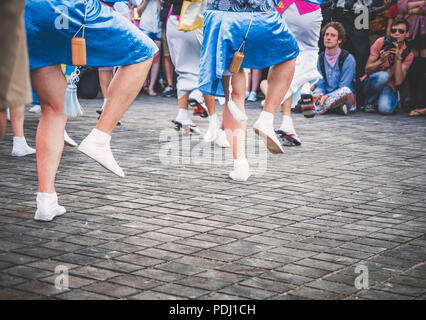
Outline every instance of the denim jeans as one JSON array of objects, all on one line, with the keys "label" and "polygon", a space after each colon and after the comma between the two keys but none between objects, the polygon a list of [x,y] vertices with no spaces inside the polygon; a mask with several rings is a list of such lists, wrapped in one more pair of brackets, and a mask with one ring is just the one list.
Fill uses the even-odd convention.
[{"label": "denim jeans", "polygon": [[392,114],[398,105],[399,97],[397,92],[387,85],[390,77],[388,72],[384,71],[380,71],[371,75],[365,79],[362,83],[363,90],[366,97],[366,103],[371,104],[377,100],[378,110],[379,114]]}]

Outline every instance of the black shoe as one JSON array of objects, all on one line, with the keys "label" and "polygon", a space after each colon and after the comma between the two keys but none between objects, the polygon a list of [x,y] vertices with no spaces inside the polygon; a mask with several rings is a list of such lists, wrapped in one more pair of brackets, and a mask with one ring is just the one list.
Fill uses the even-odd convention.
[{"label": "black shoe", "polygon": [[302,94],[301,97],[301,106],[302,114],[307,118],[311,118],[315,116],[315,106],[313,100],[312,94]]}]

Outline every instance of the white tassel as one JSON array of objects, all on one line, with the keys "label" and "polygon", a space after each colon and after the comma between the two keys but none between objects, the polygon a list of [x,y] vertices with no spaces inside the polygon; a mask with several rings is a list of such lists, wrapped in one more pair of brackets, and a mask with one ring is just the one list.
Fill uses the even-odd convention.
[{"label": "white tassel", "polygon": [[242,112],[232,100],[232,83],[231,85],[232,79],[232,75],[230,79],[229,91],[229,95],[228,108],[232,115],[234,119],[238,122],[243,122],[247,120],[248,119],[246,115]]},{"label": "white tassel", "polygon": [[83,114],[83,111],[77,97],[77,83],[79,79],[79,76],[80,72],[77,67],[76,67],[73,73],[71,74],[70,79],[70,83],[67,85],[65,98],[64,105],[64,114],[69,117],[75,117]]}]

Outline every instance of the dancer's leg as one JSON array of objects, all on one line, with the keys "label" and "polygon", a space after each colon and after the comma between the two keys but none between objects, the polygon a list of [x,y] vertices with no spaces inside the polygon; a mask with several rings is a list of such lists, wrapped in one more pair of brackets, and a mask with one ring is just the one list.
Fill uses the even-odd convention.
[{"label": "dancer's leg", "polygon": [[288,61],[281,63],[271,67],[268,74],[268,84],[267,93],[263,110],[264,111],[274,114],[280,105],[291,83],[294,74],[295,64],[296,58]]},{"label": "dancer's leg", "polygon": [[11,119],[11,123],[13,134],[13,143],[12,156],[23,156],[31,154],[35,154],[36,150],[28,146],[24,134],[24,128],[25,108],[24,104],[21,106],[15,107],[10,109]]},{"label": "dancer's leg", "polygon": [[[222,81],[226,97],[225,106],[223,112],[223,121],[226,134],[231,146],[234,159],[246,159],[245,149],[246,121],[238,122],[234,119],[228,108],[229,94],[229,84],[230,76],[224,76]],[[242,69],[237,73],[233,74],[232,79],[232,101],[236,104],[238,108],[244,112],[244,104],[246,88],[246,81],[244,73]]]},{"label": "dancer's leg", "polygon": [[11,124],[14,138],[15,137],[24,137],[24,123],[25,111],[25,107],[24,105],[16,107],[10,109],[11,119]]},{"label": "dancer's leg", "polygon": [[140,90],[146,78],[152,63],[152,58],[137,64],[120,67],[112,80],[108,89],[108,99],[103,112],[96,126],[97,129],[110,135],[117,124],[136,97]]},{"label": "dancer's leg", "polygon": [[[234,169],[230,174],[231,179],[238,181],[246,181],[250,175],[248,162],[246,158],[245,148],[246,140],[246,121],[241,122],[237,122],[232,115],[228,108],[229,94],[229,76],[224,76],[222,80],[226,98],[223,114],[223,122],[228,141],[229,141],[232,149],[234,161]],[[232,76],[232,89],[231,98],[238,108],[244,112],[244,106],[246,87],[246,80],[244,71],[242,70]]]},{"label": "dancer's leg", "polygon": [[[151,70],[150,75],[149,96],[155,96],[157,95],[154,90],[154,87],[158,77],[160,66],[160,51],[158,51],[153,57],[153,61]],[[155,41],[155,42],[160,49],[161,46],[161,41]]]},{"label": "dancer's leg", "polygon": [[60,65],[56,65],[33,70],[31,72],[31,78],[33,86],[39,98],[42,112],[36,135],[36,150],[38,181],[39,182],[38,191],[42,193],[55,193],[55,178],[60,161],[64,145],[64,131],[67,119],[64,113],[64,105],[65,91],[67,85],[61,69]]},{"label": "dancer's leg", "polygon": [[113,73],[112,70],[100,70],[98,71],[99,77],[99,81],[102,94],[105,100],[106,99],[108,98],[108,88],[111,82],[113,77]]}]

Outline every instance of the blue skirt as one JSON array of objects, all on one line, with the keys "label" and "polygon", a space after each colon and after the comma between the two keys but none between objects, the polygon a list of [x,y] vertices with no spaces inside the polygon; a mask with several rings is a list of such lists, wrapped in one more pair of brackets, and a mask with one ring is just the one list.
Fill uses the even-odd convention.
[{"label": "blue skirt", "polygon": [[[25,9],[25,18],[30,66],[31,70],[52,65],[63,64],[72,65],[71,48],[71,40],[81,26],[84,18],[85,9],[84,0],[28,0]],[[134,64],[144,61],[152,57],[158,50],[156,44],[133,24],[111,8],[103,5],[97,0],[87,0],[87,13],[85,33],[87,60],[87,66],[97,66],[110,67]],[[80,31],[77,36],[82,37],[82,32]]]},{"label": "blue skirt", "polygon": [[271,12],[233,12],[214,10],[207,10],[204,14],[204,30],[201,54],[199,80],[199,89],[204,93],[216,96],[224,96],[223,87],[221,81],[223,75],[228,69],[234,54],[241,45],[253,15],[252,24],[249,31],[243,52],[245,56],[241,68],[262,69],[296,58],[299,52],[297,42],[289,32],[283,18],[277,11]]}]

